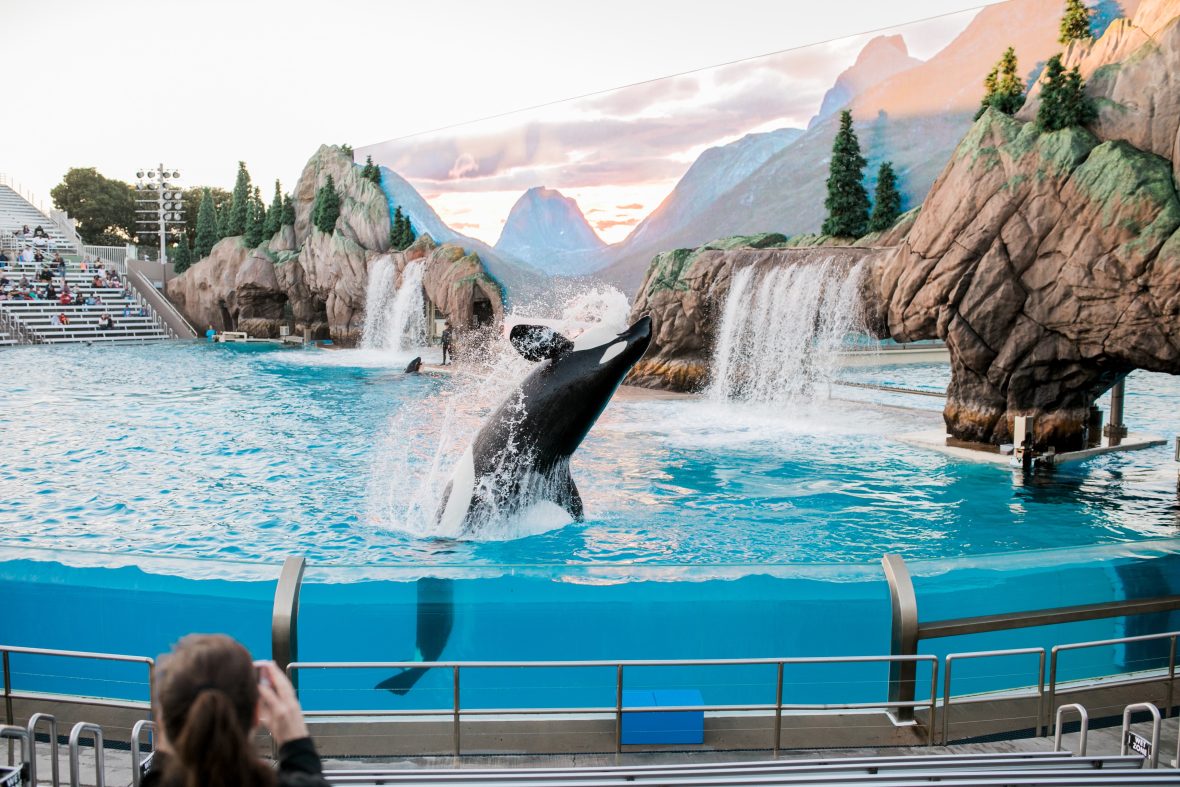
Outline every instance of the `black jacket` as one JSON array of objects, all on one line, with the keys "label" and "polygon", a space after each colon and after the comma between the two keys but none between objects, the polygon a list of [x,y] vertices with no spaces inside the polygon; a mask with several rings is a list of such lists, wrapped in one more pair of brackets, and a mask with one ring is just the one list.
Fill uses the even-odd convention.
[{"label": "black jacket", "polygon": [[[311,738],[307,737],[287,742],[278,751],[277,787],[329,787],[329,782],[322,776],[322,765]],[[140,783],[141,787],[165,787],[165,759],[161,756],[153,757],[150,770],[145,774]]]}]

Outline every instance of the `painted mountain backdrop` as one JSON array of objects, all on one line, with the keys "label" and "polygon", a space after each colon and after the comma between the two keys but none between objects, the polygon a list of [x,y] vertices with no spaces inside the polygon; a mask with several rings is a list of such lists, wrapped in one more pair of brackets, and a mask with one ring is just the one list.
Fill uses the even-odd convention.
[{"label": "painted mountain backdrop", "polygon": [[[471,129],[469,134],[377,144],[358,151],[401,173],[385,170],[385,191],[410,215],[417,229],[480,253],[496,274],[514,281],[542,275],[594,274],[633,293],[654,255],[667,249],[694,247],[724,236],[765,232],[816,233],[822,223],[828,162],[841,108],[850,108],[865,158],[867,186],[872,193],[878,164],[892,161],[906,209],[921,203],[971,122],[983,92],[983,79],[1008,46],[1015,47],[1021,71],[1031,84],[1055,51],[1063,0],[1009,0],[957,18],[954,30],[931,30],[932,23],[908,26],[888,35],[852,39],[629,88],[520,118],[519,129]],[[1101,0],[1095,25],[1133,13],[1139,0]],[[912,55],[906,41],[927,41],[944,36],[924,61]],[[464,236],[448,227],[433,205],[444,215],[460,216],[474,236]],[[505,219],[468,220],[482,209],[487,217],[502,200]],[[494,221],[500,221],[494,247],[483,241]]]}]

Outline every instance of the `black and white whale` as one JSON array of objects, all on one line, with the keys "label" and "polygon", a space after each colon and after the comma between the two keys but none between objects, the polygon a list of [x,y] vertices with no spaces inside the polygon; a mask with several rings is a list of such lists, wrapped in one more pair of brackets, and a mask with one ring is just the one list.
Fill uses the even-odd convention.
[{"label": "black and white whale", "polygon": [[510,342],[523,357],[539,364],[484,423],[475,439],[458,461],[435,516],[436,532],[442,537],[465,538],[478,533],[482,525],[494,518],[510,516],[538,503],[551,502],[563,508],[576,522],[583,519],[583,505],[569,468],[570,459],[632,367],[646,352],[651,336],[651,320],[647,316],[614,337],[590,330],[573,341],[545,326],[516,324],[510,332]]}]

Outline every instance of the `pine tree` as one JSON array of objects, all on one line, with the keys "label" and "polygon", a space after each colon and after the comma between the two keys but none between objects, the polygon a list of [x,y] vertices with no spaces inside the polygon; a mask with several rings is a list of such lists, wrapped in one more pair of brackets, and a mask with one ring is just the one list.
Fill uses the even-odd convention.
[{"label": "pine tree", "polygon": [[251,181],[244,161],[240,161],[229,214],[227,230],[228,235],[242,235],[245,231],[251,195]]},{"label": "pine tree", "polygon": [[179,274],[187,270],[192,264],[192,253],[189,247],[187,235],[183,232],[179,237],[177,246],[172,253],[172,260],[175,272]]},{"label": "pine tree", "polygon": [[1071,42],[1081,40],[1089,40],[1093,38],[1092,29],[1092,21],[1093,11],[1080,0],[1066,0],[1066,8],[1060,23],[1058,42],[1067,47]]},{"label": "pine tree", "polygon": [[294,226],[296,219],[293,202],[289,194],[283,197],[281,220],[281,225],[287,225]]},{"label": "pine tree", "polygon": [[403,237],[402,235],[403,244],[402,248],[403,250],[413,244],[417,237],[411,223],[410,217],[405,214],[403,222]]},{"label": "pine tree", "polygon": [[313,211],[313,222],[320,231],[326,233],[331,233],[339,216],[340,204],[339,196],[336,190],[332,176],[329,174],[325,183],[318,191]]},{"label": "pine tree", "polygon": [[354,151],[351,145],[346,143],[339,146],[341,151],[351,159],[354,159]]},{"label": "pine tree", "polygon": [[406,247],[403,245],[404,233],[404,216],[400,207],[396,205],[395,209],[390,232],[390,247],[394,250],[401,250]]},{"label": "pine tree", "polygon": [[266,209],[261,197],[259,187],[254,187],[252,196],[248,207],[246,227],[244,233],[245,240],[248,247],[256,248],[264,241],[264,230],[266,219]]},{"label": "pine tree", "polygon": [[362,169],[361,176],[379,187],[381,183],[380,168],[373,163],[371,155],[366,157],[366,163]]},{"label": "pine tree", "polygon": [[827,216],[823,224],[822,232],[827,235],[841,237],[861,237],[865,232],[869,217],[869,201],[863,182],[863,171],[866,161],[860,153],[859,142],[852,127],[852,118],[849,109],[841,112],[840,129],[835,138],[827,183],[828,196],[825,201]]},{"label": "pine tree", "polygon": [[231,205],[224,203],[216,209],[217,219],[217,229],[218,241],[229,236],[229,215],[231,211]]},{"label": "pine tree", "polygon": [[992,104],[996,94],[998,85],[998,81],[999,65],[997,64],[988,74],[984,81],[985,93],[981,100],[980,106],[973,119],[978,120]]},{"label": "pine tree", "polygon": [[885,162],[880,165],[878,172],[873,211],[869,225],[870,231],[877,232],[885,231],[891,227],[901,213],[901,196],[896,185],[896,177],[890,162]]},{"label": "pine tree", "polygon": [[989,106],[1009,115],[1014,115],[1024,104],[1025,96],[1023,83],[1018,73],[1018,62],[1014,48],[1009,47],[984,81],[985,93],[975,119],[979,119]]},{"label": "pine tree", "polygon": [[217,213],[210,189],[205,189],[199,207],[196,228],[195,244],[194,251],[198,260],[209,256],[213,247],[219,239],[217,227]]},{"label": "pine tree", "polygon": [[272,238],[280,230],[283,211],[283,200],[279,180],[275,180],[275,192],[269,210],[267,211],[264,232],[266,238]]},{"label": "pine tree", "polygon": [[1055,55],[1047,63],[1040,98],[1040,105],[1037,116],[1037,124],[1044,131],[1056,131],[1076,125],[1083,125],[1093,120],[1096,116],[1096,109],[1092,101],[1084,93],[1085,84],[1076,66],[1066,73],[1060,55]]}]

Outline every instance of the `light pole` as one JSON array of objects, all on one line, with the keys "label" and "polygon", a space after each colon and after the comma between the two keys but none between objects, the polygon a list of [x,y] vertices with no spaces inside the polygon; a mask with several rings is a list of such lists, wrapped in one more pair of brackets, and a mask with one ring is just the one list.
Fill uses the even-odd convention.
[{"label": "light pole", "polygon": [[167,282],[167,255],[166,248],[168,227],[184,226],[185,222],[181,188],[173,182],[180,178],[179,171],[165,167],[162,163],[156,168],[141,169],[136,173],[137,213],[145,216],[137,219],[137,223],[144,226],[145,230],[159,233],[159,253],[165,287]]}]

